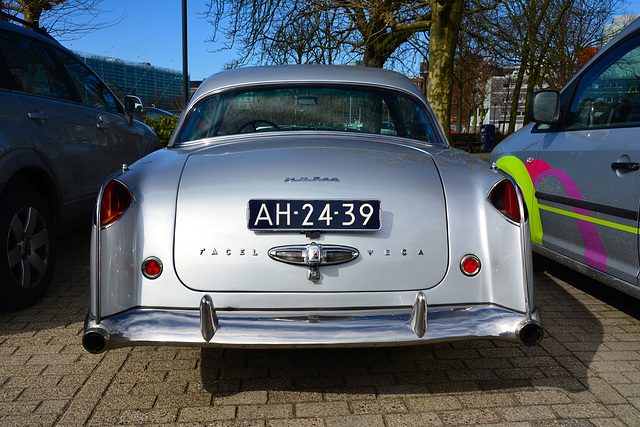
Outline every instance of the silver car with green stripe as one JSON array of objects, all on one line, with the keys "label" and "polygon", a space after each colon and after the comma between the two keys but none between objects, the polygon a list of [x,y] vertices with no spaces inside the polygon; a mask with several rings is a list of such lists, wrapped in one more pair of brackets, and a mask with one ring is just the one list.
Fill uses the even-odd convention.
[{"label": "silver car with green stripe", "polygon": [[640,271],[638,232],[640,193],[640,146],[638,142],[640,119],[640,19],[632,23],[592,59],[568,84],[561,92],[546,90],[533,95],[529,110],[533,123],[514,134],[498,145],[491,155],[490,162],[514,176],[523,190],[530,211],[533,250],[640,299],[639,275]]}]

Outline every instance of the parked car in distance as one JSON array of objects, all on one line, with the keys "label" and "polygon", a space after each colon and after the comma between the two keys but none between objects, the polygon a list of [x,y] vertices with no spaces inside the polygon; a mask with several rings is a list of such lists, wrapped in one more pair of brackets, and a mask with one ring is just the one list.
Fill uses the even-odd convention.
[{"label": "parked car in distance", "polygon": [[177,118],[177,116],[170,112],[165,110],[154,107],[145,106],[144,112],[139,115],[138,119],[141,120],[148,119],[155,120],[159,120],[164,117]]},{"label": "parked car in distance", "polygon": [[[166,150],[159,151],[117,173],[103,185],[98,200],[91,250],[91,306],[85,322],[83,345],[92,354],[123,346],[168,345],[270,347],[407,345],[441,341],[489,338],[534,345],[543,335],[533,295],[528,215],[513,179],[473,156],[449,147],[444,133],[419,89],[408,78],[391,71],[350,66],[304,66],[253,67],[226,71],[209,77],[193,96],[181,118]],[[357,133],[345,126],[357,117],[362,125]],[[385,133],[387,120],[393,120],[394,135]]]},{"label": "parked car in distance", "polygon": [[529,208],[533,250],[628,294],[640,299],[639,275],[640,261],[638,238],[640,191],[640,147],[638,143],[640,126],[640,20],[635,20],[590,61],[560,92],[548,90],[534,94],[529,107],[531,118],[534,122],[506,139],[495,148],[489,160],[516,179],[522,189]]},{"label": "parked car in distance", "polygon": [[[143,104],[137,97],[125,97],[125,107],[87,65],[53,39],[38,32],[0,20],[0,307],[14,309],[30,305],[42,296],[49,284],[54,266],[57,235],[80,220],[89,219],[102,181],[125,163],[131,163],[160,147],[158,139],[148,126],[134,120],[133,112]],[[3,14],[3,18],[12,19],[9,15]]]}]

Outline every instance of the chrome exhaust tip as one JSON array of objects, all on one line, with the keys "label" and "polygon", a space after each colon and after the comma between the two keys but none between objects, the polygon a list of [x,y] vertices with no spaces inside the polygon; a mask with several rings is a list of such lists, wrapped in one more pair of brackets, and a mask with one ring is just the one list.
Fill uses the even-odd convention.
[{"label": "chrome exhaust tip", "polygon": [[90,353],[94,354],[98,354],[102,353],[107,350],[107,345],[109,340],[107,335],[102,331],[97,329],[93,329],[88,331],[83,335],[82,340],[83,347]]},{"label": "chrome exhaust tip", "polygon": [[522,343],[526,346],[532,346],[538,344],[542,339],[544,335],[544,330],[539,324],[535,323],[528,323],[521,328],[519,332],[519,338]]}]

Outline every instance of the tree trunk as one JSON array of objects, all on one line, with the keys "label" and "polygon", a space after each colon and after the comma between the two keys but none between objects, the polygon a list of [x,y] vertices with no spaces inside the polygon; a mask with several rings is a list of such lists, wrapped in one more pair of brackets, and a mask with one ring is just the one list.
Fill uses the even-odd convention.
[{"label": "tree trunk", "polygon": [[[523,83],[525,71],[526,61],[524,55],[518,71],[514,89],[512,95],[510,110],[509,124],[507,132],[507,135],[514,133],[516,124],[517,114],[521,89]],[[529,56],[529,51],[530,50],[526,49],[527,57]]]},{"label": "tree trunk", "polygon": [[453,79],[454,59],[464,4],[464,0],[431,0],[432,14],[429,49],[429,75],[427,87],[427,97],[437,117],[444,129],[448,138],[450,134],[450,125]]}]

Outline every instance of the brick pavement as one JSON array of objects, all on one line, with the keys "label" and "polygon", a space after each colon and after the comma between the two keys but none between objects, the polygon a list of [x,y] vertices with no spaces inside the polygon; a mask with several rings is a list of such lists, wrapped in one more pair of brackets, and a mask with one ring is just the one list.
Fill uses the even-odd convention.
[{"label": "brick pavement", "polygon": [[84,351],[79,340],[88,304],[88,232],[82,230],[71,233],[61,241],[59,260],[52,287],[45,299],[30,309],[0,313],[0,425],[51,425],[172,424],[240,426],[374,426],[460,425],[473,424],[523,426],[640,426],[640,302],[620,295],[556,265],[539,263],[535,274],[537,297],[547,334],[540,346],[529,348],[500,342],[478,341],[384,349],[285,350],[247,350],[150,347],[117,350],[94,356]]}]

